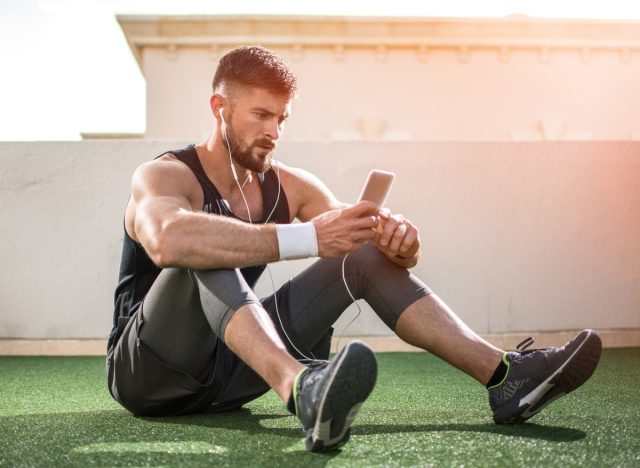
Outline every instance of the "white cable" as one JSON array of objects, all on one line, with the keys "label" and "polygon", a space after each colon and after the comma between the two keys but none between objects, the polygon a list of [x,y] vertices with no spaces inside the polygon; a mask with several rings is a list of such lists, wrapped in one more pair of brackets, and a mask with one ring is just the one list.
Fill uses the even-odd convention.
[{"label": "white cable", "polygon": [[343,259],[342,264],[342,276],[343,282],[348,293],[353,302],[357,309],[357,313],[346,326],[345,326],[340,334],[336,343],[336,354],[339,350],[339,345],[347,330],[360,315],[362,311],[362,309],[353,295],[349,287],[346,279],[345,270],[345,264],[349,253],[347,253]]},{"label": "white cable", "polygon": [[302,362],[315,362],[320,361],[329,362],[325,360],[321,360],[317,359],[311,351],[309,351],[312,357],[311,359],[296,347],[292,340],[286,332],[285,328],[280,315],[277,300],[276,290],[275,285],[271,271],[268,264],[267,269],[271,282],[274,293],[273,295],[276,312],[280,325],[282,331],[289,342],[295,351],[304,358],[299,361]]},{"label": "white cable", "polygon": [[[284,325],[279,312],[277,293],[271,270],[268,264],[266,268],[269,275],[272,287],[275,307],[281,330],[295,351],[296,351],[305,359],[299,360],[302,362],[310,361],[309,362],[319,361],[310,350],[311,358],[307,356],[296,347],[292,340],[286,332]],[[276,172],[278,183],[278,190],[275,204],[264,222],[267,223],[275,211],[280,198],[281,186],[279,171],[279,165],[276,165]],[[277,163],[277,160],[274,153],[274,159]]]},{"label": "white cable", "polygon": [[[310,351],[312,358],[308,357],[297,348],[285,330],[279,311],[277,294],[272,274],[269,265],[265,265],[272,285],[274,302],[277,316],[283,333],[295,351],[297,351],[303,358],[300,362],[329,361],[316,359],[312,352]],[[349,323],[345,326],[336,343],[336,353],[338,352],[340,343],[347,330],[360,315],[362,310],[351,291],[346,280],[345,271],[345,264],[349,253],[347,253],[343,259],[342,264],[342,278],[346,289],[350,297],[358,310],[356,314]],[[225,141],[228,151],[231,169],[245,205],[249,222],[252,225],[252,221],[248,203],[238,179],[233,163],[231,150],[225,128],[224,135]],[[266,225],[275,211],[279,201],[281,190],[281,184],[279,172],[279,163],[276,167],[276,172],[278,183],[278,189],[275,203],[271,211],[265,221]],[[274,153],[274,160],[277,161]]]},{"label": "white cable", "polygon": [[[277,295],[272,273],[268,264],[266,267],[272,284],[274,303],[277,316],[283,333],[295,351],[296,351],[305,359],[301,359],[300,362],[310,362],[321,361],[316,358],[310,350],[311,358],[307,356],[296,347],[292,340],[286,332],[279,312]],[[229,156],[231,166],[235,181],[239,189],[246,208],[250,224],[252,222],[248,203],[243,191],[243,189],[238,180],[231,156],[231,150],[225,130],[224,134]],[[276,173],[278,181],[278,190],[275,204],[265,221],[265,225],[274,213],[280,198],[281,186],[279,174],[279,167],[277,167]]]},{"label": "white cable", "polygon": [[[295,351],[304,358],[299,362],[313,362],[322,361],[327,362],[329,361],[317,359],[310,350],[311,358],[307,356],[297,348],[287,333],[281,318],[279,311],[277,293],[270,266],[266,265],[272,287],[275,309],[281,329],[283,333]],[[345,274],[345,264],[349,253],[347,253],[343,259],[342,264],[342,278],[346,289],[357,309],[357,313],[352,319],[344,328],[338,338],[336,345],[336,353],[338,352],[340,343],[347,330],[360,315],[362,310],[352,293],[348,285]],[[279,201],[281,190],[281,184],[279,172],[279,165],[276,165],[276,172],[278,183],[278,189],[275,203],[271,211],[265,221],[266,225],[275,211]],[[237,177],[234,177],[246,207],[250,224],[252,222],[248,203]],[[231,156],[231,151],[225,131],[225,139],[230,158],[230,162],[233,172],[235,173]],[[274,160],[277,160],[274,153]]]},{"label": "white cable", "polygon": [[[281,191],[281,187],[279,171],[279,164],[277,164],[276,167],[276,172],[278,183],[278,189],[277,193],[276,200],[272,209],[265,221],[265,224],[268,223],[270,219],[273,214],[274,213],[279,201]],[[273,158],[276,162],[277,163],[278,162],[275,156],[275,151],[273,157]],[[273,163],[272,166],[273,168]]]},{"label": "white cable", "polygon": [[248,203],[238,179],[236,170],[233,164],[233,160],[232,159],[230,146],[226,132],[225,128],[224,134],[224,138],[227,146],[229,157],[231,169],[236,183],[239,189],[247,211],[248,220],[251,225],[252,221]]}]

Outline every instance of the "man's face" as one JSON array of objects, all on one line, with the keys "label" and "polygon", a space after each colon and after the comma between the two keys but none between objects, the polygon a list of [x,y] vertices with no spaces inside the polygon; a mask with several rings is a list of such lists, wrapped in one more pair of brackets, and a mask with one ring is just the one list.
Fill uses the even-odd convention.
[{"label": "man's face", "polygon": [[277,141],[284,127],[284,123],[290,112],[290,100],[288,96],[275,94],[259,88],[252,88],[237,93],[229,110],[225,109],[226,135],[227,140],[233,160],[242,167],[257,173],[263,173],[269,169],[275,152]]}]

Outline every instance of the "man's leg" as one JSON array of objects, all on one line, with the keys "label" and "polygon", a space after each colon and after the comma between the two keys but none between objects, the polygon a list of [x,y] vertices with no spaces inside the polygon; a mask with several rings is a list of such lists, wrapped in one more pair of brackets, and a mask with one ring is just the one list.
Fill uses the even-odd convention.
[{"label": "man's leg", "polygon": [[[199,270],[166,269],[156,279],[135,319],[135,332],[130,323],[116,345],[113,368],[115,372],[113,392],[120,402],[136,414],[178,414],[200,410],[215,402],[220,402],[222,407],[235,407],[264,392],[265,381],[299,417],[307,438],[307,449],[313,451],[330,449],[347,441],[351,422],[357,410],[373,389],[377,368],[374,353],[362,343],[352,342],[332,362],[319,367],[306,368],[289,354],[279,337],[269,316],[238,270]],[[201,386],[208,385],[212,372],[224,380],[217,393],[202,395]],[[256,379],[256,373],[264,380]]]},{"label": "man's leg", "polygon": [[[406,270],[391,263],[370,243],[347,257],[344,276],[355,297],[365,299],[388,326],[407,342],[432,352],[446,361],[464,371],[484,385],[489,384],[490,403],[497,423],[523,421],[534,415],[555,399],[578,388],[592,375],[600,357],[601,341],[595,332],[587,329],[561,348],[507,353],[488,343],[472,331],[435,295],[419,280]],[[317,262],[290,282],[290,316],[286,318],[292,333],[302,345],[311,346],[319,339],[320,333],[333,323],[351,302],[342,279],[342,259],[324,259]]]},{"label": "man's leg", "polygon": [[[132,412],[141,415],[171,415],[201,411],[213,403],[224,393],[230,379],[247,377],[236,398],[246,400],[268,391],[266,383],[277,389],[283,398],[288,398],[293,379],[303,366],[286,353],[258,299],[237,270],[192,271],[183,269],[164,269],[154,282],[139,311],[132,318],[114,348],[109,371],[109,386],[116,399]],[[229,340],[231,348],[257,367],[264,381],[252,373],[235,373],[239,361],[222,338]],[[242,343],[236,337],[239,333],[252,335]]]},{"label": "man's leg", "polygon": [[500,363],[505,352],[487,342],[470,329],[437,295],[431,294],[416,301],[405,310],[398,319],[395,331],[400,338],[410,344],[429,351],[468,374],[484,385],[488,383]]},{"label": "man's leg", "polygon": [[225,331],[225,342],[232,351],[268,383],[286,404],[290,398],[295,378],[305,367],[297,361],[289,354],[277,333],[269,316],[262,307],[254,304],[241,307],[229,321]]},{"label": "man's leg", "polygon": [[158,357],[172,367],[183,370],[198,380],[210,368],[218,342],[222,341],[239,357],[259,374],[286,402],[289,397],[294,378],[304,367],[289,355],[278,336],[268,315],[251,289],[237,270],[199,270],[167,269],[162,272],[152,287],[143,304],[144,325],[140,328],[139,337]]},{"label": "man's leg", "polygon": [[[500,362],[504,352],[484,340],[467,327],[425,284],[405,269],[393,264],[371,244],[367,244],[348,256],[345,263],[345,278],[350,289],[357,299],[364,299],[390,328],[396,332],[404,341],[429,351],[464,371],[485,385]],[[351,299],[345,287],[342,275],[342,258],[319,260],[292,280],[288,287],[290,309],[283,318],[286,331],[298,339],[297,346],[311,349],[351,303]]]}]

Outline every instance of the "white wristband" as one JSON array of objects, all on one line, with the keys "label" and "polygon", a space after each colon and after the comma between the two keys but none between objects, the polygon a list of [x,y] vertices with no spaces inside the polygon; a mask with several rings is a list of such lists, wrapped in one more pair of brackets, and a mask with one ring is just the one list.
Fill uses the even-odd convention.
[{"label": "white wristband", "polygon": [[318,249],[316,232],[314,224],[310,221],[305,223],[283,224],[277,224],[276,229],[278,241],[280,260],[298,259],[302,258],[315,257],[318,255]]}]

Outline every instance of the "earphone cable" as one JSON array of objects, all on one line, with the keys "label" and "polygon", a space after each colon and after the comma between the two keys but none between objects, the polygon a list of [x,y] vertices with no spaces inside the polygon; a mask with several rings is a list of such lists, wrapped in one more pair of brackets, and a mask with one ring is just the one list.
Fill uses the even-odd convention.
[{"label": "earphone cable", "polygon": [[[302,362],[315,362],[320,361],[311,353],[312,359],[307,356],[296,347],[292,340],[286,332],[282,319],[279,312],[278,303],[278,299],[274,281],[269,265],[265,265],[270,278],[273,291],[274,304],[281,329],[283,333],[295,351],[299,353],[304,358],[299,361]],[[252,221],[249,206],[246,198],[243,192],[243,189],[238,180],[235,169],[233,165],[232,155],[229,142],[225,130],[224,137],[228,152],[231,168],[237,185],[239,189],[247,211],[249,223],[252,224]],[[275,203],[271,211],[265,220],[265,224],[268,223],[276,208],[280,198],[281,187],[279,170],[279,166],[276,166],[276,173],[278,181],[278,190]]]},{"label": "earphone cable", "polygon": [[340,334],[336,343],[336,347],[335,351],[336,353],[340,350],[339,346],[342,339],[345,335],[347,330],[355,321],[361,314],[362,310],[356,299],[349,288],[345,273],[345,265],[349,252],[343,258],[341,270],[342,274],[342,279],[346,289],[352,301],[352,304],[356,305],[357,310],[356,314],[342,330]]},{"label": "earphone cable", "polygon": [[[271,270],[269,265],[265,265],[269,275],[272,287],[275,308],[281,330],[295,351],[303,357],[302,362],[314,362],[319,361],[310,350],[311,358],[307,356],[297,348],[287,333],[282,320],[279,310],[277,293]],[[281,189],[281,185],[279,169],[279,163],[276,166],[276,174],[278,182],[278,190],[275,203],[271,211],[264,222],[268,223],[276,208],[279,201]],[[274,152],[274,159],[277,163],[277,160]]]}]

